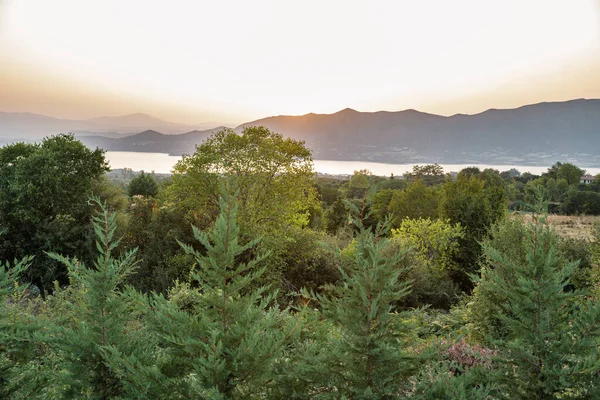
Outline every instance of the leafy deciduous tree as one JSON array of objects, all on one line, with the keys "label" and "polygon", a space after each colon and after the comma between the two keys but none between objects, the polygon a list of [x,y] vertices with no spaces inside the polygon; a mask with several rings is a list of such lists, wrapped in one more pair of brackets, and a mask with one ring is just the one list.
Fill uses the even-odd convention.
[{"label": "leafy deciduous tree", "polygon": [[0,149],[0,226],[5,232],[4,240],[0,244],[0,259],[14,259],[31,255],[35,257],[25,276],[44,289],[49,289],[54,279],[66,284],[67,278],[66,269],[58,263],[50,261],[44,256],[44,252],[52,251],[89,260],[93,258],[91,242],[90,208],[87,203],[87,198],[91,194],[93,183],[108,169],[102,149],[90,150],[71,135],[60,135],[44,139],[40,144],[11,144]]},{"label": "leafy deciduous tree", "polygon": [[238,222],[244,231],[255,231],[261,233],[288,224],[304,225],[308,224],[309,215],[308,211],[311,206],[318,206],[315,187],[313,181],[314,175],[311,153],[302,142],[287,138],[264,127],[248,127],[239,135],[230,129],[216,133],[199,146],[193,155],[184,155],[174,168],[173,183],[168,190],[171,200],[196,213],[207,216],[200,226],[207,227],[214,221],[219,209],[220,184],[226,177],[239,192],[236,200],[239,206]]},{"label": "leafy deciduous tree", "polygon": [[147,174],[143,171],[141,171],[140,175],[131,180],[128,186],[128,193],[130,197],[136,196],[137,195],[151,197],[155,197],[158,193],[158,184],[151,174]]}]

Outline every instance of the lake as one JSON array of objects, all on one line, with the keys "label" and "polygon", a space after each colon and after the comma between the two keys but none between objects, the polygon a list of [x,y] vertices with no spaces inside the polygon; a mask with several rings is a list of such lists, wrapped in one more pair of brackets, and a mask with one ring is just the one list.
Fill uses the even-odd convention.
[{"label": "lake", "polygon": [[[143,170],[147,172],[170,173],[172,168],[181,158],[180,156],[171,156],[167,154],[157,153],[129,152],[107,151],[106,156],[112,169],[130,168],[135,171]],[[356,170],[368,169],[375,175],[388,176],[392,173],[396,176],[400,176],[407,172],[412,171],[414,164],[391,164],[361,161],[314,160],[314,167],[317,172],[336,175],[351,174]],[[482,169],[491,168],[503,171],[514,168],[522,172],[529,172],[538,175],[548,170],[548,166],[491,165],[473,164],[439,164],[444,168],[444,172],[457,172],[468,166],[476,166]],[[586,168],[587,172],[593,175],[600,173],[600,168]]]}]

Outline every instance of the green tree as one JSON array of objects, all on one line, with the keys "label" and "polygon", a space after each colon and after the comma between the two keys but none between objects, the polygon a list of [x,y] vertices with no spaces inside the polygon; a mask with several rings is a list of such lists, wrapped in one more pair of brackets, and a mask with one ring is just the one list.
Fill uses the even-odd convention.
[{"label": "green tree", "polygon": [[268,287],[258,285],[259,280],[266,270],[264,263],[267,254],[257,254],[243,262],[239,260],[249,253],[253,254],[257,244],[256,240],[244,244],[240,242],[240,229],[236,222],[237,206],[234,201],[221,199],[221,210],[213,228],[206,233],[194,228],[194,234],[205,250],[201,253],[189,245],[181,244],[186,252],[194,257],[197,267],[192,274],[194,284],[180,284],[171,290],[169,300],[160,295],[152,295],[148,320],[159,337],[162,351],[151,363],[141,364],[131,360],[114,359],[112,364],[128,377],[131,392],[143,398],[221,398],[225,399],[246,398],[260,398],[271,380],[274,364],[284,347],[300,330],[301,318],[290,317],[273,302],[277,294],[269,291]]},{"label": "green tree", "polygon": [[50,289],[52,281],[57,280],[61,283],[67,283],[67,273],[65,267],[46,258],[44,252],[56,252],[89,260],[93,259],[90,218],[91,210],[86,198],[91,194],[94,182],[108,169],[102,149],[90,150],[71,135],[59,135],[44,139],[40,144],[26,144],[20,143],[8,145],[0,149],[0,226],[5,232],[4,239],[0,244],[0,259],[19,259],[28,255],[35,256],[31,266],[25,273],[25,277],[45,289]]},{"label": "green tree", "polygon": [[455,181],[448,181],[443,185],[440,203],[440,217],[454,224],[460,223],[466,234],[460,241],[461,250],[457,257],[459,269],[453,275],[456,282],[465,290],[473,289],[468,275],[478,270],[478,260],[481,253],[480,241],[484,238],[491,226],[506,215],[507,207],[506,193],[503,185],[496,185],[494,180],[486,181],[483,174],[478,177],[468,177],[460,173]]},{"label": "green tree", "polygon": [[330,208],[326,210],[325,215],[325,226],[326,232],[330,234],[334,234],[341,228],[348,225],[348,215],[349,215],[347,207],[342,199],[337,199]]},{"label": "green tree", "polygon": [[600,215],[600,193],[589,191],[581,191],[571,188],[567,193],[563,202],[560,206],[561,213],[569,215]]},{"label": "green tree", "polygon": [[563,398],[574,395],[578,398],[595,398],[599,395],[597,377],[600,366],[598,355],[600,328],[600,303],[588,297],[585,292],[569,290],[570,278],[578,263],[568,262],[558,253],[556,237],[546,222],[545,216],[535,215],[526,237],[524,262],[510,254],[506,254],[488,245],[484,245],[484,251],[493,268],[483,268],[478,285],[481,297],[501,292],[505,297],[505,301],[498,304],[498,317],[506,329],[502,338],[490,339],[501,351],[498,359],[506,368],[504,377],[509,398],[534,398],[538,399]]},{"label": "green tree", "polygon": [[428,186],[440,184],[445,181],[445,177],[443,169],[438,163],[419,166],[421,165],[414,165],[412,172],[403,174],[408,181],[422,180]]},{"label": "green tree", "polygon": [[378,221],[383,221],[388,215],[389,205],[392,199],[394,194],[394,190],[390,189],[379,189],[375,194],[373,199],[372,210]]},{"label": "green tree", "polygon": [[31,392],[31,383],[35,374],[30,374],[27,367],[28,362],[34,357],[35,351],[31,343],[32,335],[37,326],[24,318],[24,311],[18,303],[26,296],[26,287],[19,285],[20,276],[29,266],[32,258],[26,258],[12,264],[4,262],[0,267],[0,397],[7,399],[11,398],[16,392]]},{"label": "green tree", "polygon": [[576,185],[579,183],[581,176],[585,175],[585,170],[579,168],[573,164],[557,162],[549,168],[547,173],[544,174],[545,177],[556,179],[565,179],[569,185]]},{"label": "green tree", "polygon": [[465,168],[458,172],[468,177],[474,176],[478,176],[481,172],[481,171],[478,167],[472,166],[474,167],[469,167]]},{"label": "green tree", "polygon": [[459,245],[458,240],[464,237],[464,231],[459,224],[452,225],[447,221],[437,220],[433,221],[427,218],[414,220],[408,219],[403,220],[399,228],[391,230],[393,237],[403,242],[409,247],[415,249],[418,259],[424,263],[434,266],[438,269],[450,269],[454,268],[454,257],[459,249]]},{"label": "green tree", "polygon": [[173,183],[168,189],[168,199],[199,215],[195,224],[204,227],[210,226],[218,214],[219,206],[220,187],[224,179],[228,179],[239,192],[236,199],[239,207],[238,221],[244,233],[250,231],[261,233],[275,231],[280,227],[291,224],[305,226],[309,221],[309,210],[311,206],[319,206],[316,197],[312,158],[310,150],[306,148],[303,142],[287,138],[264,127],[248,127],[239,135],[231,130],[224,130],[215,134],[199,146],[193,155],[184,155],[181,161],[176,164],[173,171]]},{"label": "green tree", "polygon": [[513,179],[513,178],[517,178],[521,176],[521,172],[518,170],[514,168],[510,168],[512,169],[506,171],[502,171],[500,174],[502,178],[506,181],[509,181]]},{"label": "green tree", "polygon": [[397,251],[404,248],[410,248],[406,258],[406,264],[411,266],[407,275],[401,278],[412,281],[412,289],[410,294],[398,304],[402,307],[417,307],[430,306],[434,308],[449,309],[460,297],[460,290],[449,276],[456,267],[456,256],[459,251],[459,241],[465,234],[460,224],[453,225],[441,220],[419,219],[415,220],[405,219],[398,229],[392,229],[392,241],[396,246],[391,251]]},{"label": "green tree", "polygon": [[122,377],[110,366],[107,351],[116,352],[127,357],[133,356],[140,360],[151,356],[156,344],[140,322],[138,314],[131,299],[137,296],[131,289],[121,290],[122,286],[135,267],[135,250],[128,251],[119,257],[112,256],[119,243],[114,237],[116,226],[116,218],[98,198],[93,201],[101,210],[93,219],[98,257],[92,266],[86,266],[75,258],[69,258],[50,252],[50,257],[64,264],[68,269],[72,286],[65,292],[71,295],[60,300],[60,290],[57,290],[57,299],[49,299],[49,303],[58,303],[60,312],[53,313],[48,327],[40,333],[40,340],[47,345],[54,356],[46,359],[59,373],[54,373],[50,367],[45,370],[48,387],[52,387],[56,394],[50,398],[93,398],[104,399],[125,397],[126,391]]},{"label": "green tree", "polygon": [[[472,326],[471,335],[479,341],[488,344],[485,340],[503,338],[506,334],[506,328],[500,317],[500,305],[508,300],[505,293],[486,290],[487,286],[478,284],[474,289],[469,306],[470,318]],[[492,226],[488,235],[483,239],[482,244],[484,248],[493,248],[502,253],[505,259],[511,259],[514,264],[526,264],[526,244],[528,240],[529,232],[523,219],[515,215],[499,221]],[[484,254],[480,261],[481,270],[495,269],[495,274],[505,279],[511,279],[511,271],[504,268],[504,264],[496,264]]]},{"label": "green tree", "polygon": [[152,175],[147,174],[143,171],[141,171],[140,175],[131,180],[128,186],[128,195],[132,197],[137,195],[149,197],[155,197],[158,193],[158,185],[156,181]]},{"label": "green tree", "polygon": [[137,248],[139,259],[138,267],[128,280],[130,284],[145,293],[152,291],[165,294],[178,281],[184,281],[188,279],[193,262],[193,258],[185,254],[178,241],[192,242],[193,238],[193,232],[191,226],[192,219],[181,209],[171,204],[161,205],[160,201],[154,198],[136,198],[132,199],[128,215],[128,225],[121,244],[126,248]]},{"label": "green tree", "polygon": [[369,177],[373,174],[368,170],[358,170],[360,171],[355,171],[352,177],[348,183],[347,198],[363,198],[367,192],[370,186]]},{"label": "green tree", "polygon": [[426,218],[430,218],[434,219],[438,217],[440,196],[439,190],[433,187],[428,187],[419,179],[409,184],[406,190],[394,191],[389,202],[387,211],[393,217],[392,226],[399,227],[402,222],[405,218],[413,219]]},{"label": "green tree", "polygon": [[563,178],[559,178],[555,179],[549,177],[546,181],[546,186],[548,201],[559,202],[563,200],[568,190],[569,186],[567,179]]},{"label": "green tree", "polygon": [[400,314],[392,314],[392,306],[410,292],[410,283],[399,279],[403,271],[396,266],[404,256],[404,252],[398,252],[391,256],[384,254],[389,245],[389,240],[383,237],[390,225],[380,224],[372,231],[364,227],[361,219],[355,218],[354,222],[359,230],[353,254],[353,260],[348,270],[341,269],[341,285],[326,287],[330,294],[317,296],[324,318],[333,325],[326,346],[329,350],[324,356],[313,361],[321,363],[321,381],[313,383],[315,389],[322,393],[330,392],[335,398],[397,398],[401,389],[407,386],[409,377],[416,371],[416,361],[409,356],[406,348],[410,330]]}]

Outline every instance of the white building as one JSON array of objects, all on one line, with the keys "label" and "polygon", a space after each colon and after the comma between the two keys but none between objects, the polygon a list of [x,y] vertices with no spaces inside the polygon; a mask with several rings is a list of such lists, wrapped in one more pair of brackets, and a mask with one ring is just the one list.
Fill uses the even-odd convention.
[{"label": "white building", "polygon": [[593,182],[594,180],[594,176],[590,175],[583,175],[580,179],[580,183],[585,184],[589,184]]}]

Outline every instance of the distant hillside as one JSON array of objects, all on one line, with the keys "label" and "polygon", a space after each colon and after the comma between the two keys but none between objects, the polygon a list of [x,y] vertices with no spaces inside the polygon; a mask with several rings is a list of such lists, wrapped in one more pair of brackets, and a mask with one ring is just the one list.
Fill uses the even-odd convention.
[{"label": "distant hillside", "polygon": [[166,135],[153,130],[148,130],[137,134],[119,138],[100,136],[78,136],[78,139],[82,141],[86,146],[93,147],[99,147],[109,151],[123,151],[142,152],[165,153],[175,155],[189,154],[194,152],[196,144],[201,143],[214,133],[224,129],[224,126],[202,131],[197,130],[177,135]]},{"label": "distant hillside", "polygon": [[76,120],[62,119],[31,113],[12,113],[0,112],[0,138],[21,139],[37,139],[55,134],[72,132],[82,135],[95,135],[100,134],[115,137],[122,136],[146,130],[155,130],[170,134],[177,134],[196,129],[214,128],[215,124],[205,123],[193,125],[168,122],[142,113],[113,117],[100,117],[87,120]]},{"label": "distant hillside", "polygon": [[427,162],[544,165],[560,160],[568,160],[588,167],[600,165],[600,100],[579,99],[565,102],[540,103],[513,109],[500,110],[492,109],[476,115],[456,115],[447,117],[424,113],[414,110],[366,113],[348,109],[332,114],[309,114],[301,116],[278,116],[266,118],[241,125],[235,129],[240,132],[245,126],[262,125],[288,136],[306,141],[317,159],[348,160],[361,160],[394,163],[423,163]]},{"label": "distant hillside", "polygon": [[50,135],[54,133],[68,132],[79,129],[84,125],[80,121],[60,119],[31,113],[10,113],[0,112],[0,137],[9,138],[25,139],[42,137]]}]

